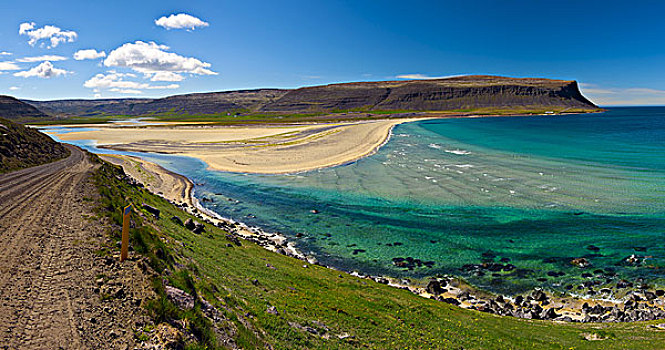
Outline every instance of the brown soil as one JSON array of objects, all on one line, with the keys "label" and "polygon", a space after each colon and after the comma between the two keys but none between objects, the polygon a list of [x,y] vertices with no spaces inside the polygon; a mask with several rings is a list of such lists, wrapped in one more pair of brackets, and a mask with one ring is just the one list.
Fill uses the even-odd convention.
[{"label": "brown soil", "polygon": [[96,254],[107,239],[108,224],[104,219],[100,219],[92,212],[98,195],[95,186],[88,180],[96,167],[80,149],[69,146],[71,156],[59,161],[6,174],[0,175],[0,245],[3,249],[0,259],[0,349],[119,348],[133,348],[136,344],[133,331],[150,323],[140,303],[152,294],[148,278],[138,266],[145,267],[144,261],[132,257],[121,264],[115,258]]}]

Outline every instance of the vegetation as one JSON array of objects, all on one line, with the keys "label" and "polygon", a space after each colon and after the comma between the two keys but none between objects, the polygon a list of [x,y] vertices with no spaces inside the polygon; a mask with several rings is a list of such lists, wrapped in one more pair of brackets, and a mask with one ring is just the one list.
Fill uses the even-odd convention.
[{"label": "vegetation", "polygon": [[46,135],[36,130],[17,124],[5,119],[0,118],[0,173],[6,172],[51,162],[65,157],[69,155],[69,151],[62,145],[54,141]]},{"label": "vegetation", "polygon": [[[118,224],[121,219],[120,208],[127,203],[146,203],[161,210],[160,220],[143,211],[131,215],[137,226],[131,229],[131,243],[136,251],[148,257],[153,268],[173,286],[203,298],[217,308],[224,316],[222,321],[212,322],[201,310],[201,301],[191,310],[181,311],[166,297],[161,277],[152,281],[159,297],[148,304],[156,323],[186,320],[198,342],[188,346],[211,349],[217,347],[221,336],[228,336],[241,348],[264,348],[267,344],[277,349],[333,349],[356,348],[397,349],[532,349],[627,349],[649,349],[665,347],[665,334],[651,327],[655,322],[600,324],[568,324],[503,317],[467,310],[417,296],[405,291],[277,254],[244,240],[238,245],[222,230],[207,224],[205,233],[197,235],[170,220],[175,214],[182,219],[195,218],[162,199],[125,182],[120,168],[103,162],[95,177],[102,199],[102,212]],[[602,339],[590,341],[585,338]]]}]

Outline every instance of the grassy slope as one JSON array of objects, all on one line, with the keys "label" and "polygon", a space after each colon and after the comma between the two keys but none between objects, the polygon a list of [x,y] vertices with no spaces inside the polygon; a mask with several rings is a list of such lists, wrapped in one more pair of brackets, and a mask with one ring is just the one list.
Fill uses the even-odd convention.
[{"label": "grassy slope", "polygon": [[63,145],[56,142],[46,135],[38,131],[13,122],[6,119],[0,118],[0,173],[11,171],[52,162],[65,157],[69,155],[69,151]]},{"label": "grassy slope", "polygon": [[[242,241],[242,246],[227,247],[226,232],[206,224],[208,233],[196,235],[168,220],[174,214],[184,219],[190,216],[162,199],[118,180],[121,170],[106,163],[98,173],[97,178],[107,214],[118,223],[120,219],[120,208],[127,201],[137,204],[147,203],[161,209],[162,215],[157,221],[144,212],[143,217],[132,214],[139,227],[131,230],[134,248],[149,256],[159,271],[166,267],[174,272],[169,278],[172,284],[192,292],[191,283],[195,284],[195,291],[222,310],[228,319],[226,326],[236,330],[233,337],[241,348],[263,348],[266,343],[278,349],[313,348],[329,349],[362,347],[382,349],[401,348],[530,349],[598,349],[649,349],[665,347],[665,334],[649,327],[653,322],[609,324],[571,324],[525,320],[498,316],[462,309],[414,295],[408,292],[317,266],[303,267],[304,262],[268,251],[252,243]],[[209,332],[204,331],[209,326],[194,313],[180,314],[169,309],[163,300],[161,306],[151,304],[157,319],[189,318],[205,343],[211,344]],[[608,339],[599,341],[583,340],[583,333],[596,333]],[[311,327],[330,339],[296,328],[295,324]],[[268,306],[275,306],[280,315],[267,314]],[[339,339],[338,335],[345,333],[353,337]],[[159,245],[170,254],[159,254]]]},{"label": "grassy slope", "polygon": [[444,111],[431,111],[427,112],[402,110],[388,111],[373,111],[361,109],[343,110],[335,110],[332,114],[320,113],[281,114],[271,113],[243,113],[235,116],[225,113],[196,115],[176,113],[160,113],[141,116],[109,115],[103,115],[84,117],[72,117],[65,119],[40,120],[31,124],[38,125],[81,124],[99,124],[117,120],[144,118],[149,118],[160,121],[179,122],[210,122],[222,125],[276,123],[313,122],[332,122],[389,118],[393,115],[408,113],[417,113],[421,116],[431,116],[438,117],[466,115],[541,115],[548,111],[559,113],[585,113],[602,111],[602,109],[569,109],[545,106],[541,108],[482,108]]}]

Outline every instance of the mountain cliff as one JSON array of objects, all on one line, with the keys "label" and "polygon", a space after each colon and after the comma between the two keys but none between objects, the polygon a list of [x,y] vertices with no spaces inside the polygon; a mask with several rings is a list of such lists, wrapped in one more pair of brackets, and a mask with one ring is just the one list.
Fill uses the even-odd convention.
[{"label": "mountain cliff", "polygon": [[527,78],[512,78],[492,76],[464,76],[444,79],[345,83],[291,89],[263,89],[178,95],[156,99],[61,100],[57,101],[24,101],[54,116],[128,115],[135,116],[167,113],[197,115],[205,114],[246,113],[294,114],[305,113],[327,113],[339,111],[445,111],[489,109],[529,111],[556,110],[593,111],[599,108],[581,94],[576,81]]},{"label": "mountain cliff", "polygon": [[303,88],[290,91],[278,100],[262,107],[262,111],[288,112],[346,110],[352,109],[373,110],[381,110],[444,111],[449,110],[487,108],[509,108],[534,109],[551,107],[583,109],[597,109],[594,104],[582,96],[575,81],[569,81],[542,79],[522,79],[486,76],[465,76],[452,78],[432,80],[396,81],[337,84]]},{"label": "mountain cliff", "polygon": [[14,120],[24,121],[37,120],[45,118],[49,118],[50,117],[39,110],[32,105],[23,102],[13,97],[9,96],[0,95],[0,118],[4,118]]}]

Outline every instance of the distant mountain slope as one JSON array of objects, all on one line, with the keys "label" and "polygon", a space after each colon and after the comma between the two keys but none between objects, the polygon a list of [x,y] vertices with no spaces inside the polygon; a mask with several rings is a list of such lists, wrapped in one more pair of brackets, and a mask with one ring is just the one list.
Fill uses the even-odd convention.
[{"label": "distant mountain slope", "polygon": [[19,121],[37,120],[47,118],[51,118],[39,110],[32,105],[23,102],[13,97],[9,96],[0,95],[0,118],[4,118]]},{"label": "distant mountain slope", "polygon": [[106,114],[135,116],[164,113],[187,114],[193,115],[208,114],[265,112],[280,114],[344,111],[351,110],[374,111],[402,110],[409,111],[448,111],[464,109],[507,109],[540,111],[544,109],[590,111],[599,108],[581,94],[576,81],[526,78],[511,78],[491,76],[464,76],[444,79],[347,83],[308,87],[290,90],[264,89],[178,95],[157,99],[62,100],[58,101],[25,101],[54,116],[85,116]]},{"label": "distant mountain slope", "polygon": [[0,173],[9,171],[38,165],[51,162],[69,155],[69,151],[61,144],[56,142],[46,135],[36,130],[13,122],[6,119],[0,118]]}]

